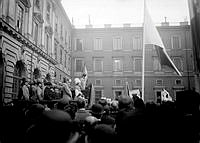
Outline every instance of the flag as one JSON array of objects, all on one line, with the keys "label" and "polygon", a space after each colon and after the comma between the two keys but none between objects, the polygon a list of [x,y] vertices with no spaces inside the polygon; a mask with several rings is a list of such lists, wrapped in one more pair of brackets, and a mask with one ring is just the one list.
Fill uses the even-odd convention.
[{"label": "flag", "polygon": [[84,66],[81,79],[79,80],[81,80],[81,84],[82,90],[85,90],[86,85],[88,78],[88,74],[87,69],[85,64]]},{"label": "flag", "polygon": [[125,95],[130,96],[129,91],[129,85],[127,81],[126,80],[125,91]]},{"label": "flag", "polygon": [[161,66],[167,66],[175,70],[177,74],[181,76],[181,74],[176,67],[168,55],[165,49],[164,45],[158,32],[153,22],[146,6],[145,4],[144,7],[144,27],[143,31],[144,41],[144,45],[143,49],[145,46],[145,44],[149,44],[154,45],[160,61]]},{"label": "flag", "polygon": [[172,97],[168,94],[170,93],[164,89],[161,91],[161,101],[172,101]]},{"label": "flag", "polygon": [[90,95],[88,103],[88,107],[91,107],[95,102],[95,92],[93,84],[91,84],[90,87]]},{"label": "flag", "polygon": [[193,48],[195,60],[195,65],[196,65],[195,67],[197,72],[199,73],[200,71],[200,1],[198,0],[188,0],[188,4],[189,8],[190,18],[192,34],[194,48]]}]

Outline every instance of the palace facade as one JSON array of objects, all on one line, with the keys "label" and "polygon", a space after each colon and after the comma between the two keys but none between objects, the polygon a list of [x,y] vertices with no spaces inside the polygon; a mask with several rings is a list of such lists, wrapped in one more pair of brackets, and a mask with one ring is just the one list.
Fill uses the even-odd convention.
[{"label": "palace facade", "polygon": [[70,22],[63,8],[60,0],[0,0],[0,41],[1,63],[0,75],[2,80],[0,81],[1,97],[2,103],[8,102],[14,98],[17,98],[19,84],[19,80],[24,76],[31,80],[33,79],[33,74],[35,69],[38,68],[40,69],[42,77],[43,78],[49,73],[51,76],[52,80],[57,82],[63,80],[63,77],[71,78],[71,45],[72,27]]}]

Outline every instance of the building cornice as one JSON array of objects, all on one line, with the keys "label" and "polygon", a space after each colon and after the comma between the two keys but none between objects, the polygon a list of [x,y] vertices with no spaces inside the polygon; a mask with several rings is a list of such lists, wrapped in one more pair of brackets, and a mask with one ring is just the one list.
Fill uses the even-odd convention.
[{"label": "building cornice", "polygon": [[2,31],[9,35],[15,39],[19,42],[21,43],[39,55],[45,59],[50,62],[54,65],[58,64],[57,63],[57,61],[55,60],[46,53],[41,49],[34,44],[28,39],[18,32],[12,27],[8,24],[1,18],[0,19],[0,31]]}]

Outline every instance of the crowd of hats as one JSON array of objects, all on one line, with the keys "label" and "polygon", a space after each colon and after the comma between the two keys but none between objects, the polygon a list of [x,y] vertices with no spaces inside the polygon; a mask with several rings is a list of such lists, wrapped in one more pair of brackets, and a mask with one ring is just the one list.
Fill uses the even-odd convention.
[{"label": "crowd of hats", "polygon": [[[128,96],[121,95],[117,101],[108,102],[104,97],[87,109],[82,98],[69,102],[60,102],[54,107],[50,108],[45,105],[39,104],[33,104],[24,108],[16,108],[15,106],[6,108],[0,112],[2,116],[1,117],[0,139],[1,143],[15,142],[36,143],[100,143],[123,142],[134,142],[138,143],[155,142],[153,143],[168,142],[186,142],[190,143],[199,141],[200,125],[199,127],[200,115],[200,111],[196,107],[194,112],[185,112],[178,110],[176,103],[172,102],[167,102],[160,105],[153,102],[144,103],[142,99],[134,100]],[[79,110],[81,114],[86,113],[88,115],[80,120],[76,120],[76,114]],[[162,137],[162,140],[157,138]],[[162,122],[162,124],[158,123]]]}]

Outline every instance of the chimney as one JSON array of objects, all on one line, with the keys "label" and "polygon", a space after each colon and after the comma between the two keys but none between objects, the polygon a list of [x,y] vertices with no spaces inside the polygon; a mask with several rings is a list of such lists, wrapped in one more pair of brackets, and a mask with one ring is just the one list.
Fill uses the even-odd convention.
[{"label": "chimney", "polygon": [[167,17],[163,17],[165,18],[165,21],[163,22],[161,22],[161,26],[169,26],[169,22],[167,22]]}]

